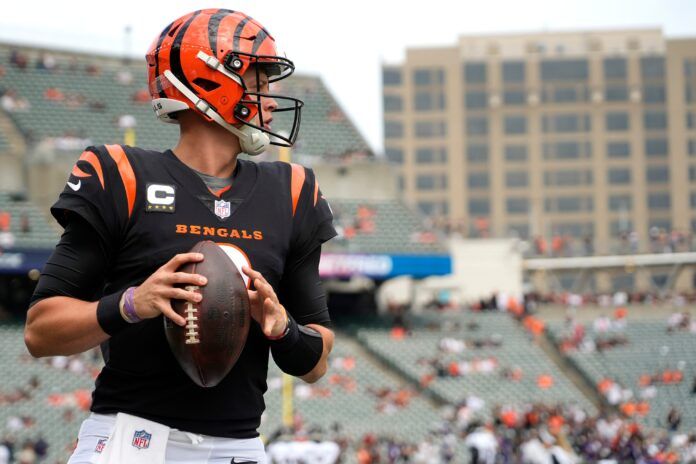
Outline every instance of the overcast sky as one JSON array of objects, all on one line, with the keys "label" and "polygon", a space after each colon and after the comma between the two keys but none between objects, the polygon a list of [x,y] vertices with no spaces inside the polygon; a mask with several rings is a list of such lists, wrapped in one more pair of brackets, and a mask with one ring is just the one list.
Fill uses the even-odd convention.
[{"label": "overcast sky", "polygon": [[[461,34],[525,32],[634,27],[660,27],[667,36],[696,36],[696,0],[496,0],[464,1],[428,0],[420,2],[364,0],[341,1],[279,0],[200,1],[196,0],[127,0],[107,2],[91,0],[42,0],[25,3],[15,0],[3,2],[0,17],[0,40],[100,52],[122,53],[143,56],[149,44],[168,22],[190,11],[201,8],[222,7],[243,11],[263,23],[300,72],[320,75],[376,151],[382,150],[380,63],[401,60],[407,47],[430,45],[452,45]],[[133,30],[129,46],[124,39],[124,28],[129,25]]]}]

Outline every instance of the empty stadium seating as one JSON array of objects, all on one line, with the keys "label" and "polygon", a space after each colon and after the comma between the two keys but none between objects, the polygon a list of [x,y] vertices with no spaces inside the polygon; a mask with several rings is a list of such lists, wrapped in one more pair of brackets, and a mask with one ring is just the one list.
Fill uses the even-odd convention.
[{"label": "empty stadium seating", "polygon": [[[447,252],[439,238],[433,235],[432,240],[421,240],[421,235],[424,231],[422,218],[416,213],[401,202],[396,200],[390,201],[364,201],[331,199],[331,206],[334,213],[334,222],[343,234],[326,244],[324,250],[331,252],[362,253],[421,253],[443,254]],[[368,209],[371,216],[367,221],[371,224],[368,230],[361,230],[359,212],[361,207]]]},{"label": "empty stadium seating", "polygon": [[[35,67],[38,51],[0,43],[0,63],[6,72],[0,79],[0,89],[14,91],[29,102],[30,109],[23,111],[12,111],[10,115],[26,136],[35,141],[48,137],[58,137],[68,134],[90,139],[96,144],[121,143],[124,139],[122,130],[118,126],[118,118],[124,115],[133,115],[137,121],[136,144],[145,148],[160,149],[171,147],[176,141],[179,132],[176,126],[158,122],[150,106],[149,97],[139,103],[134,101],[134,94],[147,90],[146,66],[144,61],[125,62],[113,57],[80,55],[55,52],[58,68],[52,72]],[[302,128],[294,150],[299,154],[318,156],[340,155],[346,152],[367,150],[367,144],[318,77],[298,74],[273,86],[273,93],[282,93],[302,99],[305,103],[302,114]],[[16,48],[30,58],[26,69],[19,69],[8,62],[12,48]],[[58,89],[65,97],[65,101],[48,101],[44,95],[49,88]],[[99,72],[87,73],[86,67],[95,64]],[[123,73],[130,73],[131,80],[118,79]],[[72,106],[67,100],[76,101]]]},{"label": "empty stadium seating", "polygon": [[[101,368],[101,357],[95,350],[69,359],[77,359],[86,372],[74,372],[75,364],[65,363],[65,359],[49,359],[37,360],[30,357],[24,345],[22,325],[0,325],[0,364],[3,368],[3,381],[0,385],[0,398],[18,389],[31,391],[31,398],[8,404],[0,404],[0,440],[8,431],[6,425],[10,417],[30,416],[36,420],[36,425],[15,433],[17,443],[43,436],[50,444],[48,462],[65,461],[67,451],[74,442],[81,420],[89,413],[81,408],[93,386],[93,372]],[[404,381],[383,371],[349,338],[338,335],[332,359],[349,357],[353,359],[353,368],[342,370],[335,365],[326,377],[311,386],[295,379],[296,389],[309,388],[328,395],[315,394],[306,398],[297,393],[294,402],[295,411],[301,415],[308,426],[320,426],[326,433],[334,422],[341,422],[341,433],[356,443],[366,431],[417,441],[425,437],[436,425],[439,415],[431,401],[419,395],[412,397],[406,407],[398,408],[390,413],[377,413],[378,399],[369,391],[386,388],[395,391],[405,386]],[[268,437],[281,426],[281,391],[278,387],[281,372],[271,360],[269,364],[269,391],[265,394],[266,408],[260,432]],[[354,384],[355,389],[347,389],[339,384],[335,374]],[[34,376],[38,381],[38,387],[29,387]],[[66,420],[67,410],[72,411],[70,420]]]},{"label": "empty stadium seating", "polygon": [[[53,221],[49,223],[46,216],[38,208],[28,201],[24,200],[17,200],[7,193],[0,191],[0,212],[5,212],[11,215],[10,232],[14,235],[15,241],[14,246],[18,248],[52,248],[58,240],[59,234],[59,230]],[[26,232],[22,230],[22,223],[25,216],[29,229]]]},{"label": "empty stadium seating", "polygon": [[[364,355],[353,339],[339,336],[336,341],[335,349],[331,356],[332,360],[348,357],[353,358],[355,367],[350,370],[342,370],[334,364],[328,375],[310,388],[327,389],[330,396],[313,396],[302,399],[296,396],[294,403],[297,411],[301,414],[308,425],[320,426],[324,431],[328,431],[333,423],[337,422],[342,425],[343,433],[352,439],[357,440],[368,431],[402,439],[417,440],[423,439],[436,425],[439,417],[437,411],[429,400],[418,395],[412,398],[406,407],[397,409],[390,413],[378,413],[376,408],[379,401],[369,390],[388,388],[395,391],[408,385],[394,376],[386,373],[368,357]],[[267,407],[261,429],[262,433],[269,435],[281,425],[281,390],[277,387],[280,381],[281,372],[272,361],[269,366],[269,385],[276,386],[269,389],[265,396]],[[337,383],[337,375],[345,377],[355,382],[355,391],[349,391]],[[295,380],[295,386],[303,383]]]},{"label": "empty stadium seating", "polygon": [[[665,321],[661,319],[649,320],[629,321],[625,333],[629,344],[597,352],[570,351],[566,354],[582,372],[597,386],[603,378],[608,378],[633,391],[637,399],[641,391],[638,382],[641,375],[654,375],[665,369],[677,369],[682,362],[683,378],[681,383],[668,385],[655,384],[657,391],[655,398],[650,401],[650,412],[641,420],[647,425],[662,428],[666,427],[666,417],[672,407],[678,408],[682,415],[682,426],[684,430],[696,427],[696,396],[690,393],[696,373],[694,358],[696,351],[696,334],[684,332],[667,333]],[[562,323],[556,323],[549,326],[550,333],[555,340],[560,341],[564,332]]]},{"label": "empty stadium seating", "polygon": [[[428,325],[414,327],[411,334],[402,339],[394,339],[387,331],[379,329],[358,329],[358,337],[367,348],[413,381],[418,382],[434,371],[422,360],[439,356],[438,344],[442,338],[469,339],[494,336],[502,341],[501,346],[467,350],[462,353],[443,355],[441,359],[446,362],[496,357],[499,367],[490,373],[479,372],[457,377],[435,377],[428,387],[431,392],[448,403],[459,403],[472,394],[485,400],[488,407],[499,405],[519,405],[523,402],[564,403],[575,403],[591,411],[595,408],[549,359],[518,324],[504,313],[459,313],[453,316],[432,315],[430,324],[439,327],[444,323],[450,330],[427,329]],[[506,380],[500,375],[503,368],[520,368],[523,376],[519,381]],[[551,375],[554,384],[549,388],[542,389],[537,384],[539,375]],[[474,322],[479,328],[473,330],[468,326]]]}]

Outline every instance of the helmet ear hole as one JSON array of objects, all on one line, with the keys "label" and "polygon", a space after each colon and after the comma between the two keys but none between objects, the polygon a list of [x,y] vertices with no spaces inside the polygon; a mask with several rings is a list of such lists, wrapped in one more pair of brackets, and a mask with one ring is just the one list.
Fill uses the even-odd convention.
[{"label": "helmet ear hole", "polygon": [[246,106],[242,104],[238,104],[235,108],[235,115],[239,118],[245,120],[249,117],[250,113],[250,109]]},{"label": "helmet ear hole", "polygon": [[209,92],[217,89],[220,85],[219,83],[200,77],[198,77],[193,80],[193,84]]}]

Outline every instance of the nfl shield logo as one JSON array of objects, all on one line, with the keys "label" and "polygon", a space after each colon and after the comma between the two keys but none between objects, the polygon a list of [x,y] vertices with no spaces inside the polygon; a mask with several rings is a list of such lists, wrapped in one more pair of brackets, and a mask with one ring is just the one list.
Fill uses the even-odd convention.
[{"label": "nfl shield logo", "polygon": [[135,431],[132,443],[132,446],[139,449],[146,449],[149,447],[150,441],[152,435],[148,433],[144,430]]},{"label": "nfl shield logo", "polygon": [[107,439],[105,438],[101,438],[103,439],[99,439],[97,443],[95,448],[95,452],[100,453],[103,451],[106,445]]},{"label": "nfl shield logo", "polygon": [[214,212],[216,216],[217,216],[221,219],[225,219],[230,216],[231,212],[231,206],[230,202],[223,200],[215,200],[214,208]]}]

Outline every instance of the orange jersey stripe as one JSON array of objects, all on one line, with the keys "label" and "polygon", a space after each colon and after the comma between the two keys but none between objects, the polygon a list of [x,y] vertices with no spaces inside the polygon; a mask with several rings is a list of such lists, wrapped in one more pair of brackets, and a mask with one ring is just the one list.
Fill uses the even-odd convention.
[{"label": "orange jersey stripe", "polygon": [[318,182],[315,177],[314,197],[314,200],[313,205],[316,206],[318,199],[319,186]]},{"label": "orange jersey stripe", "polygon": [[294,217],[299,199],[301,193],[305,178],[305,171],[303,166],[297,164],[291,163],[291,185],[292,207],[292,213],[293,217]]},{"label": "orange jersey stripe", "polygon": [[92,175],[90,174],[85,172],[77,166],[77,163],[73,168],[71,172],[71,174],[77,177],[89,177]]},{"label": "orange jersey stripe", "polygon": [[96,154],[90,151],[84,151],[79,159],[87,162],[94,168],[100,181],[101,185],[104,190],[105,187],[103,173],[102,169],[101,164]]},{"label": "orange jersey stripe", "polygon": [[121,145],[106,145],[107,150],[116,164],[125,189],[128,206],[128,216],[131,216],[135,201],[136,193],[136,178],[131,165]]},{"label": "orange jersey stripe", "polygon": [[219,197],[224,193],[228,191],[232,186],[230,185],[217,190],[215,190],[215,191],[209,188],[209,191],[214,195],[218,197]]}]

